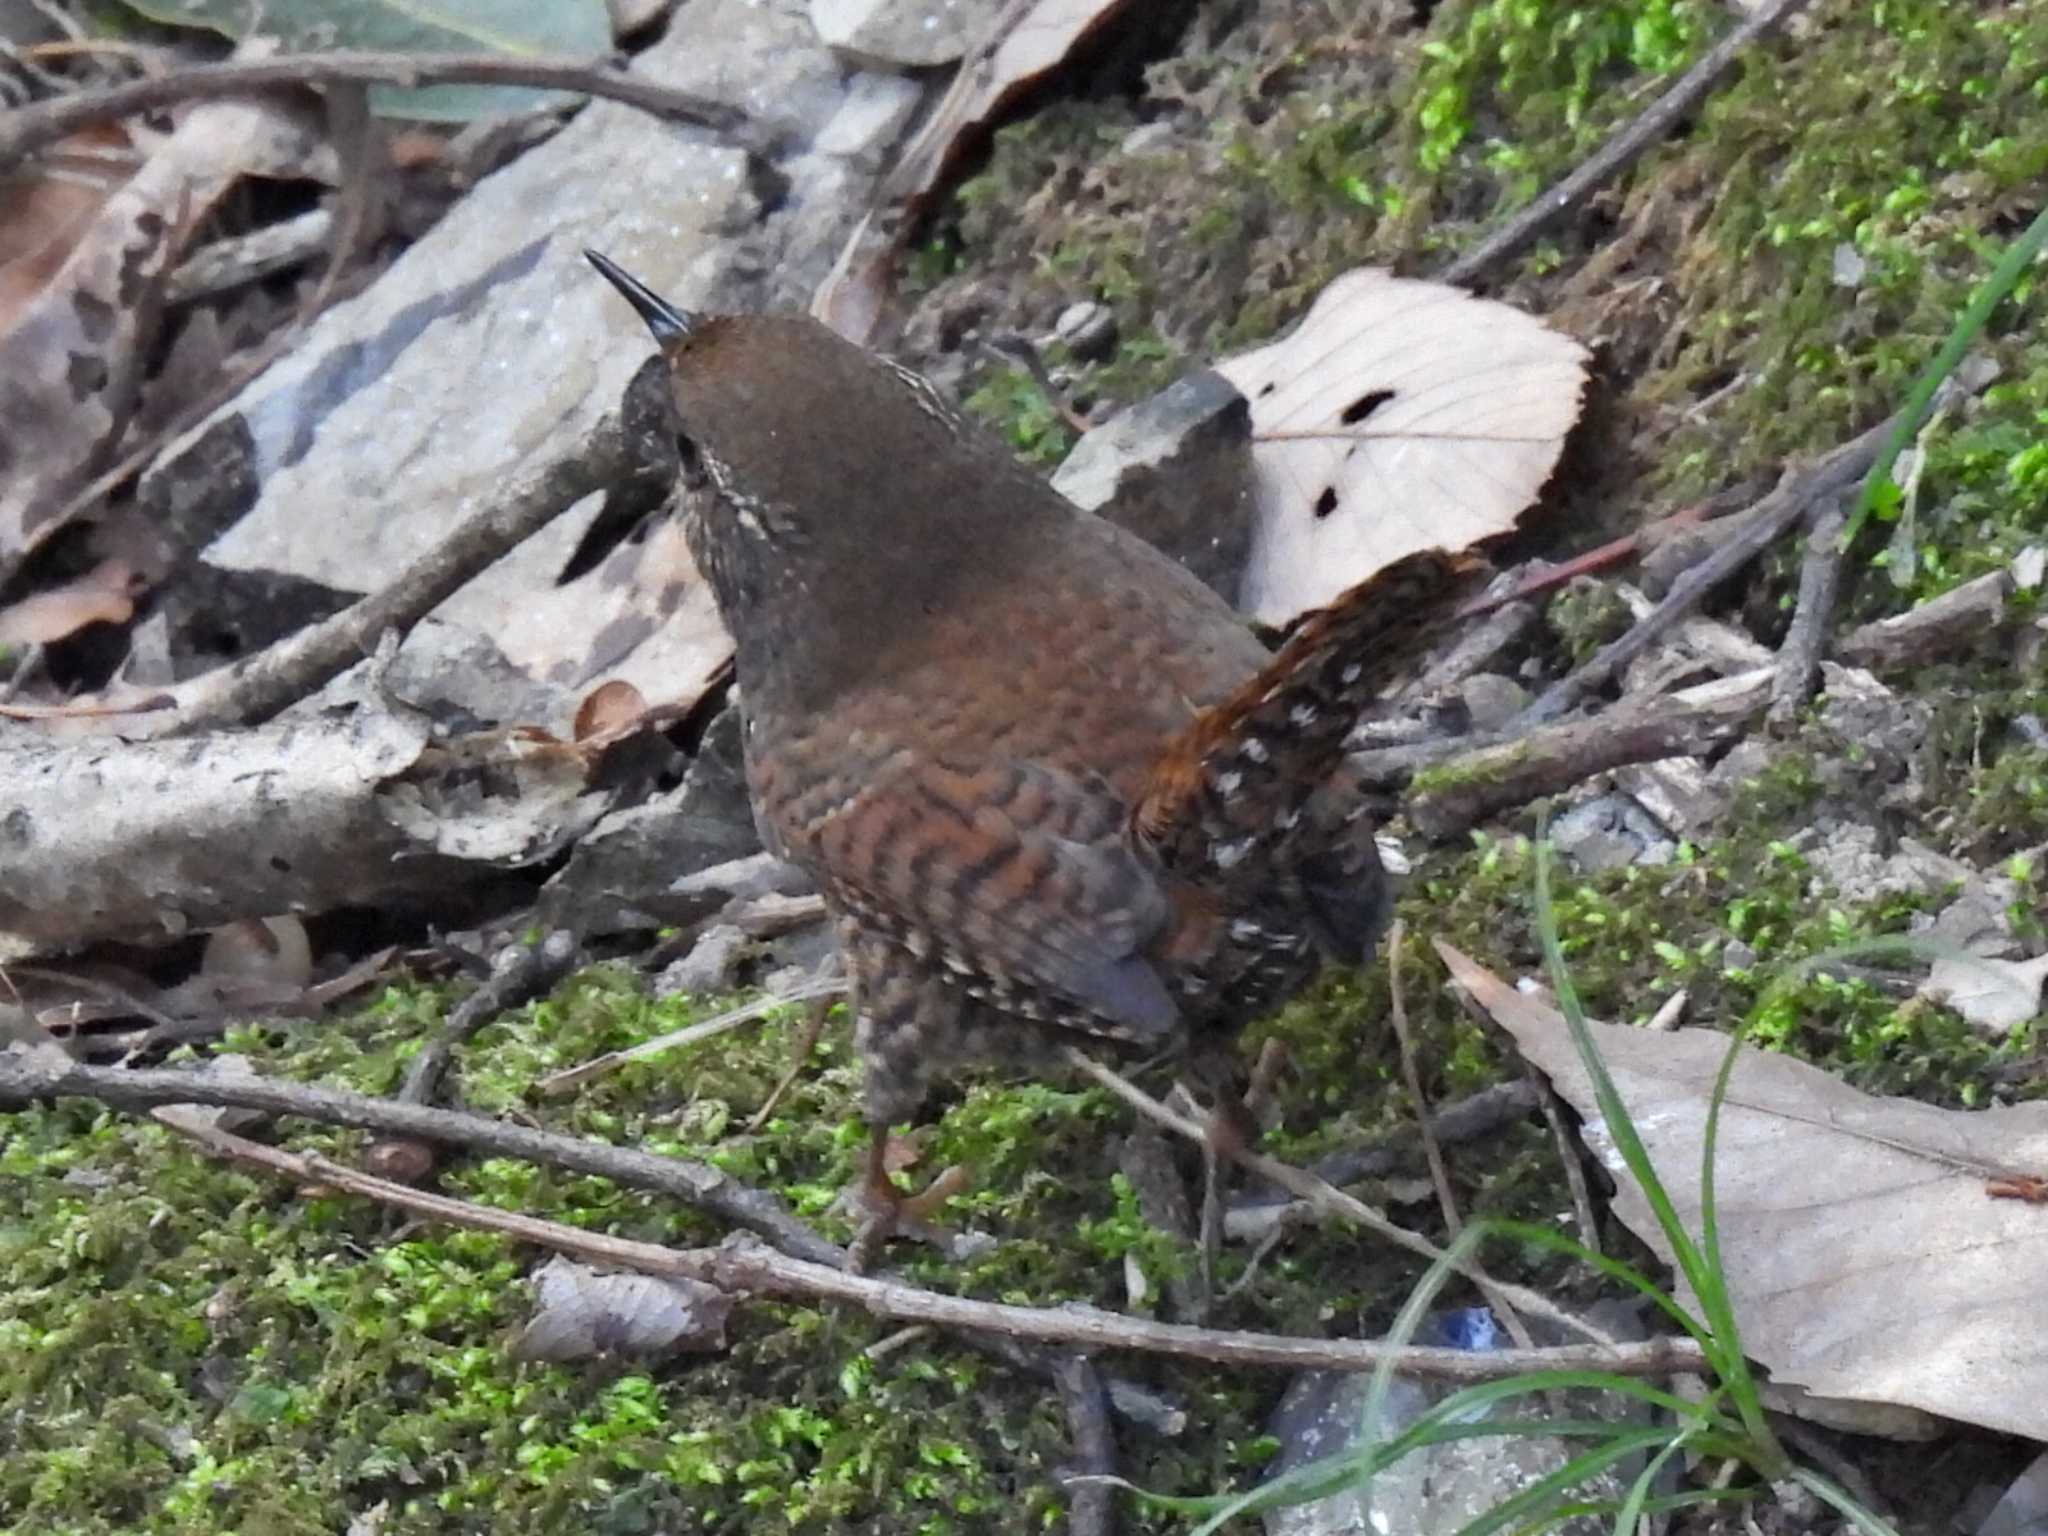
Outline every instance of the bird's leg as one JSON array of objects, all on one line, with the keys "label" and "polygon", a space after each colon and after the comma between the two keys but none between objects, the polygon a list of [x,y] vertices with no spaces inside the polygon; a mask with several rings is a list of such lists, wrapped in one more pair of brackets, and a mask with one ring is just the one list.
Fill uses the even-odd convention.
[{"label": "bird's leg", "polygon": [[849,1253],[855,1270],[863,1270],[889,1238],[898,1234],[946,1247],[951,1235],[929,1219],[945,1201],[966,1188],[971,1178],[965,1165],[951,1165],[938,1174],[922,1191],[908,1196],[897,1188],[887,1169],[888,1126],[878,1123],[872,1126],[864,1173],[855,1201],[864,1212]]},{"label": "bird's leg", "polygon": [[1203,1161],[1204,1186],[1198,1235],[1198,1295],[1205,1316],[1215,1292],[1215,1275],[1220,1260],[1227,1171],[1263,1133],[1252,1111],[1252,1101],[1268,1092],[1281,1058],[1263,1051],[1248,1084],[1238,1070],[1234,1058],[1203,1056],[1192,1062],[1190,1076],[1208,1090],[1209,1103],[1204,1114]]}]

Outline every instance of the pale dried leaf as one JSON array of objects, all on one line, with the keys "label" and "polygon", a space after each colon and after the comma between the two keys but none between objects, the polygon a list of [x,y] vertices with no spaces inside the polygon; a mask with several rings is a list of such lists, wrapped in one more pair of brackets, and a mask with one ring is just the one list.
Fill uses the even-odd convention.
[{"label": "pale dried leaf", "polygon": [[141,581],[126,560],[109,559],[69,582],[29,595],[0,610],[0,647],[54,643],[96,622],[122,624],[132,617]]},{"label": "pale dried leaf", "polygon": [[132,175],[138,159],[126,132],[117,124],[94,125],[60,141],[23,171],[0,180],[0,334],[11,328],[20,312],[62,267],[107,199]]},{"label": "pale dried leaf", "polygon": [[537,1311],[511,1345],[514,1359],[565,1363],[606,1355],[648,1359],[680,1351],[706,1352],[722,1349],[733,1299],[715,1287],[695,1281],[630,1273],[605,1273],[557,1256],[536,1273]]},{"label": "pale dried leaf", "polygon": [[[2048,1281],[2048,1208],[1986,1194],[1989,1182],[2048,1169],[2048,1103],[1961,1111],[1860,1093],[1808,1063],[1743,1047],[1719,1121],[1714,1179],[1721,1255],[1745,1349],[1780,1381],[1826,1397],[1898,1404],[2033,1439],[2048,1439],[2048,1343],[2036,1325],[2040,1296]],[[1730,1039],[1706,1028],[1662,1033],[1598,1024],[1591,1026],[1604,1060],[1686,1228],[1700,1232],[1700,1172],[1707,1104]],[[1669,1262],[1661,1231],[1608,1135],[1563,1018],[1441,942],[1436,946],[1456,982],[1498,1022],[1586,1120],[1585,1138],[1617,1182],[1616,1214]]]},{"label": "pale dried leaf", "polygon": [[246,985],[293,993],[300,992],[310,983],[313,971],[310,942],[302,921],[291,914],[270,917],[242,919],[217,928],[209,935],[202,954],[200,974],[217,986]]},{"label": "pale dried leaf", "polygon": [[1298,327],[1283,340],[1215,365],[1251,403],[1258,512],[1240,606],[1260,621],[1279,626],[1332,599],[1406,554],[1431,549],[1457,551],[1509,531],[1548,478],[1579,409],[1588,355],[1581,345],[1519,310],[1442,285],[1359,268],[1329,283]]},{"label": "pale dried leaf", "polygon": [[1946,1003],[1976,1027],[1989,1032],[2004,1033],[2036,1016],[2040,1009],[2042,982],[2048,975],[2048,955],[2018,962],[1958,952],[1937,957],[1920,994]]}]

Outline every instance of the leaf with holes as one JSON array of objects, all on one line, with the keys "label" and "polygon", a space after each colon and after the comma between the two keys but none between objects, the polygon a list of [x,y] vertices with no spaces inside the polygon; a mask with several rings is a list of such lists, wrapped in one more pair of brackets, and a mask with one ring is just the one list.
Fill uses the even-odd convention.
[{"label": "leaf with holes", "polygon": [[1283,340],[1221,362],[1216,367],[1251,403],[1258,512],[1239,606],[1264,623],[1286,624],[1409,553],[1431,549],[1457,551],[1510,530],[1549,476],[1579,410],[1588,356],[1584,347],[1519,310],[1442,285],[1359,268],[1328,284],[1300,325]]}]

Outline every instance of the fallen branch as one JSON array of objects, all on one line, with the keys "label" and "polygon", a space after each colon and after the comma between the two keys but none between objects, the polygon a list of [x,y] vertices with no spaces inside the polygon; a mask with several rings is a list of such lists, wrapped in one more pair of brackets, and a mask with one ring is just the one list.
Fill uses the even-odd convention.
[{"label": "fallen branch", "polygon": [[358,1172],[321,1157],[289,1153],[185,1121],[174,1128],[212,1152],[292,1179],[370,1198],[423,1218],[503,1235],[598,1264],[709,1283],[735,1293],[845,1302],[879,1317],[986,1332],[1089,1350],[1133,1350],[1218,1363],[1288,1369],[1374,1370],[1385,1364],[1404,1374],[1461,1382],[1487,1381],[1532,1370],[1601,1370],[1636,1376],[1700,1374],[1706,1362],[1690,1338],[1664,1338],[1637,1344],[1592,1344],[1487,1352],[1208,1329],[1128,1317],[1083,1305],[1037,1308],[942,1295],[916,1286],[797,1259],[737,1233],[715,1249],[678,1250],[589,1231],[415,1189]]},{"label": "fallen branch", "polygon": [[1108,1397],[1099,1374],[1085,1355],[1068,1355],[1054,1366],[1054,1379],[1074,1442],[1074,1463],[1064,1479],[1070,1501],[1067,1536],[1110,1536],[1115,1529],[1113,1488],[1101,1480],[1116,1474],[1116,1446],[1109,1420]]},{"label": "fallen branch", "polygon": [[1909,611],[1864,625],[1842,638],[1836,652],[1846,663],[1869,668],[1891,668],[1928,662],[1941,655],[1971,647],[2003,623],[2005,598],[2013,591],[2013,579],[2006,570],[1989,572]]},{"label": "fallen branch", "polygon": [[479,573],[587,495],[619,484],[644,466],[647,423],[634,405],[641,392],[629,387],[621,412],[602,419],[580,452],[523,476],[496,502],[472,514],[385,588],[233,665],[189,680],[171,689],[176,716],[165,727],[178,735],[221,724],[256,724],[270,718],[366,657],[386,629],[406,632]]},{"label": "fallen branch", "polygon": [[1543,727],[1509,741],[1469,752],[1416,774],[1405,806],[1411,822],[1425,835],[1439,841],[1456,836],[1486,817],[1567,788],[1601,772],[1634,763],[1701,754],[1724,741],[1766,702],[1774,670],[1766,668],[1652,699],[1624,702],[1602,714]]},{"label": "fallen branch", "polygon": [[1665,136],[1697,107],[1717,79],[1743,49],[1805,7],[1809,0],[1768,0],[1704,54],[1685,74],[1636,118],[1609,138],[1592,156],[1541,195],[1500,229],[1443,271],[1438,280],[1453,284],[1470,284],[1483,273],[1521,251],[1545,229]]},{"label": "fallen branch", "polygon": [[1772,687],[1770,713],[1773,720],[1788,719],[1811,699],[1820,675],[1820,663],[1836,607],[1846,550],[1840,538],[1847,519],[1839,508],[1826,509],[1809,529],[1793,620],[1780,649]]},{"label": "fallen branch", "polygon": [[1889,419],[1835,450],[1803,472],[1791,473],[1750,511],[1739,516],[1739,530],[1676,580],[1651,614],[1542,694],[1515,723],[1524,730],[1562,717],[1593,691],[1603,687],[1627,664],[1694,609],[1711,589],[1747,564],[1826,498],[1846,492],[1860,480],[1889,436],[1896,418]]},{"label": "fallen branch", "polygon": [[536,1130],[477,1115],[267,1078],[212,1078],[185,1071],[100,1068],[19,1052],[0,1055],[0,1110],[12,1110],[60,1097],[84,1097],[134,1114],[177,1103],[242,1108],[412,1138],[606,1178],[621,1185],[659,1193],[762,1236],[793,1257],[828,1267],[845,1263],[844,1252],[805,1226],[774,1196],[752,1188],[703,1163]]},{"label": "fallen branch", "polygon": [[341,83],[380,84],[406,88],[442,84],[508,85],[570,91],[615,100],[662,118],[704,126],[759,154],[773,149],[772,137],[755,128],[741,109],[597,62],[452,54],[435,56],[361,51],[335,51],[255,61],[201,65],[104,89],[79,91],[0,114],[0,175],[13,170],[26,157],[91,124],[156,111],[185,102],[249,94],[286,87]]}]

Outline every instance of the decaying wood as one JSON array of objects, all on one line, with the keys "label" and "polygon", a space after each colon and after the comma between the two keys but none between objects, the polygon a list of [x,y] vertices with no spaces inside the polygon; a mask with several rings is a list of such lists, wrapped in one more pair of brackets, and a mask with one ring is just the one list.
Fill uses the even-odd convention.
[{"label": "decaying wood", "polygon": [[482,898],[498,874],[545,860],[592,827],[631,787],[599,785],[601,758],[581,747],[512,730],[436,739],[426,717],[394,703],[365,703],[240,731],[215,731],[193,739],[127,742],[14,733],[0,748],[0,804],[7,805],[7,878],[0,882],[0,959],[71,950],[102,939],[157,943],[240,918],[352,906],[441,907]]},{"label": "decaying wood", "polygon": [[[1074,1450],[1072,1473],[1091,1479],[1111,1477],[1116,1472],[1116,1445],[1109,1418],[1108,1396],[1098,1371],[1085,1355],[1075,1354],[1062,1358],[1054,1368],[1054,1379],[1072,1434]],[[1105,1482],[1083,1481],[1069,1485],[1068,1536],[1111,1536],[1115,1529],[1114,1489]]]},{"label": "decaying wood", "polygon": [[1834,615],[1846,553],[1841,544],[1847,516],[1837,507],[1824,510],[1809,530],[1793,620],[1780,649],[1773,686],[1770,711],[1774,720],[1789,717],[1811,699],[1820,676],[1820,664]]},{"label": "decaying wood", "polygon": [[1773,670],[1762,670],[1646,701],[1625,701],[1599,716],[1543,727],[1510,741],[1450,759],[1423,777],[1406,806],[1411,821],[1424,835],[1440,840],[1456,836],[1488,816],[1575,785],[1592,775],[1625,765],[1668,757],[1696,755],[1730,739],[1767,700]]},{"label": "decaying wood", "polygon": [[428,55],[339,50],[269,59],[201,65],[100,90],[76,91],[0,114],[0,174],[12,170],[26,157],[91,124],[160,110],[186,102],[257,93],[286,87],[346,83],[415,87],[438,84],[510,85],[578,92],[615,100],[668,119],[700,124],[762,153],[772,148],[772,139],[736,107],[592,62],[523,58],[504,55]]},{"label": "decaying wood", "polygon": [[1861,626],[1843,638],[1836,650],[1843,661],[1875,670],[1922,663],[1969,648],[2004,623],[2005,600],[2014,587],[2008,571],[1992,571],[1912,610]]}]

